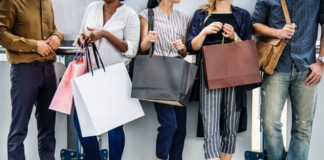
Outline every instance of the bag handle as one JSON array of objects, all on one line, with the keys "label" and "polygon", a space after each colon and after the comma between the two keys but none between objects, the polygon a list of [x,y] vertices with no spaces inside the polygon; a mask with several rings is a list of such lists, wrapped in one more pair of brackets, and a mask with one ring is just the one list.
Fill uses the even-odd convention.
[{"label": "bag handle", "polygon": [[[148,27],[149,31],[153,31],[154,29],[154,18],[155,20],[154,16],[154,12],[152,8],[148,8]],[[149,45],[151,45],[148,52],[150,56],[151,57],[152,57],[154,53],[155,44],[154,42]]]},{"label": "bag handle", "polygon": [[281,0],[282,8],[286,22],[287,24],[291,24],[291,21],[288,10],[286,0]]},{"label": "bag handle", "polygon": [[85,47],[84,43],[81,43],[75,56],[73,59],[73,61],[78,61],[80,57],[84,55],[85,53],[85,49],[84,45]]},{"label": "bag handle", "polygon": [[[104,72],[106,72],[103,62],[97,48],[95,44],[93,43],[92,45],[94,58],[95,58],[96,63],[98,70],[100,67],[100,65],[101,63],[102,69],[103,67]],[[88,46],[87,42],[85,42],[86,49],[86,53],[87,67],[91,72],[92,74],[93,77],[94,75],[92,67],[90,52],[89,45]],[[99,60],[100,62],[100,63],[99,65]]]}]

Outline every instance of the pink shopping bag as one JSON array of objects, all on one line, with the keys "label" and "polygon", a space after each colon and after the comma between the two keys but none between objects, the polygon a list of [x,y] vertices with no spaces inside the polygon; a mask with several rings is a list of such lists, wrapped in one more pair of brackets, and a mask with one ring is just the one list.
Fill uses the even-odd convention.
[{"label": "pink shopping bag", "polygon": [[86,65],[86,60],[83,56],[84,50],[81,52],[77,53],[74,59],[69,65],[65,72],[53,98],[50,106],[49,109],[63,113],[70,115],[71,114],[73,98],[71,82],[71,78],[72,79],[81,75],[85,73],[86,68],[87,64]]}]

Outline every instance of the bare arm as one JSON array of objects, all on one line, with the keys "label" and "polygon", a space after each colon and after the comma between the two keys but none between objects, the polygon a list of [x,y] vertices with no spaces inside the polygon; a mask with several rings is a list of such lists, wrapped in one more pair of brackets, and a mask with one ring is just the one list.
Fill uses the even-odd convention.
[{"label": "bare arm", "polygon": [[195,51],[199,51],[200,50],[207,35],[211,34],[215,34],[218,33],[223,26],[223,24],[219,22],[215,22],[206,27],[192,40],[191,45],[192,43],[192,47]]},{"label": "bare arm", "polygon": [[290,25],[289,24],[285,25],[282,29],[278,29],[272,28],[261,23],[256,23],[254,24],[253,25],[254,31],[255,31],[257,35],[264,37],[272,38],[287,39],[291,39],[293,36],[295,32],[295,28],[297,27],[294,23]]},{"label": "bare arm", "polygon": [[128,48],[128,46],[127,42],[120,39],[115,36],[109,32],[105,30],[99,29],[94,29],[87,27],[87,29],[91,32],[89,36],[87,36],[87,39],[89,44],[93,44],[93,43],[101,38],[105,38],[118,50],[123,53],[127,52]]}]

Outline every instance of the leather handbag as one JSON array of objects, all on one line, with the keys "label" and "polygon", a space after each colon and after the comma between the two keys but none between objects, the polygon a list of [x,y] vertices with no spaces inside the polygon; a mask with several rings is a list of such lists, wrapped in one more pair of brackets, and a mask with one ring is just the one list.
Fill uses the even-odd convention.
[{"label": "leather handbag", "polygon": [[[257,47],[259,59],[258,60],[260,69],[264,72],[270,75],[272,75],[276,67],[282,53],[285,47],[286,47],[287,41],[286,39],[263,38],[262,38],[260,38],[260,39],[257,43]],[[285,0],[281,0],[282,8],[284,13],[285,19],[287,24],[291,24],[291,22],[286,2]]]},{"label": "leather handbag", "polygon": [[258,55],[256,47],[256,44],[254,40],[247,40],[245,41],[239,42],[225,43],[206,46],[203,47],[204,66],[208,89],[215,89],[246,85],[251,84],[257,83],[261,82],[261,78],[257,60],[258,59]]}]

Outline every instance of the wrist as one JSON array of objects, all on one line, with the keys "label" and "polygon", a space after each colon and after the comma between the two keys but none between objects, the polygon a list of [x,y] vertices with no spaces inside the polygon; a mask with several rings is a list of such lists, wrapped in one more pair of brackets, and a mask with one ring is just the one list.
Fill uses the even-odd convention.
[{"label": "wrist", "polygon": [[324,62],[324,56],[319,56],[317,60],[318,63],[322,65],[323,68]]},{"label": "wrist", "polygon": [[275,37],[279,39],[283,39],[282,35],[281,31],[282,33],[282,29],[276,29],[274,33],[273,31],[274,35],[272,36]]}]

